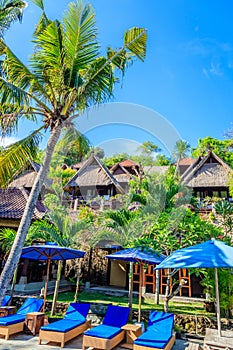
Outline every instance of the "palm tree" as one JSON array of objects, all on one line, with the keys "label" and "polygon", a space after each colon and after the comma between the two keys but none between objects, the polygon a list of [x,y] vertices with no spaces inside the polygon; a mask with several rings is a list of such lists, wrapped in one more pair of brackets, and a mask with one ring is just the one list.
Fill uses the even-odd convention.
[{"label": "palm tree", "polygon": [[16,21],[21,21],[22,19],[22,15],[23,11],[26,6],[26,2],[25,1],[17,0],[1,0],[0,3],[0,38],[2,38],[6,30],[10,28],[11,24]]},{"label": "palm tree", "polygon": [[179,170],[179,164],[180,160],[188,155],[188,152],[190,148],[190,146],[188,142],[183,140],[178,140],[175,145],[173,154],[173,158],[175,158],[176,162],[176,166],[174,176],[174,178],[177,178]]},{"label": "palm tree", "polygon": [[[98,105],[112,97],[114,86],[117,80],[117,72],[124,72],[128,64],[134,57],[144,61],[145,56],[146,42],[147,35],[145,29],[133,27],[125,32],[123,46],[118,51],[108,47],[106,56],[99,55],[99,45],[96,38],[97,32],[95,22],[95,13],[89,4],[85,5],[79,0],[70,4],[61,21],[56,20],[50,21],[45,14],[43,0],[33,0],[41,7],[43,14],[34,34],[35,48],[30,58],[30,63],[27,67],[11,50],[3,40],[0,41],[0,55],[4,57],[1,68],[0,85],[1,124],[2,132],[6,134],[17,128],[18,123],[24,118],[31,120],[42,118],[42,126],[39,130],[43,129],[50,132],[43,162],[33,187],[18,229],[16,237],[4,269],[0,278],[0,303],[4,295],[14,270],[19,260],[23,246],[42,184],[48,171],[52,155],[63,128],[67,126],[89,106]],[[5,170],[15,169],[20,162],[20,158],[16,157],[14,151],[21,150],[21,144],[14,150],[15,144],[8,149],[8,159],[1,151],[0,162],[0,181],[4,178]],[[24,139],[24,147],[28,143],[32,143],[37,134]]]}]

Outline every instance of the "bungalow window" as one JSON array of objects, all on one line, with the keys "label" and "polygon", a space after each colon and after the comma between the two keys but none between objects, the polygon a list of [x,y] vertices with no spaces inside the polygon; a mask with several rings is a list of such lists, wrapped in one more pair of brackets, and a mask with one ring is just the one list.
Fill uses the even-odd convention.
[{"label": "bungalow window", "polygon": [[213,197],[219,197],[219,192],[217,191],[213,191]]},{"label": "bungalow window", "polygon": [[221,198],[227,198],[228,196],[227,195],[227,191],[221,191]]}]

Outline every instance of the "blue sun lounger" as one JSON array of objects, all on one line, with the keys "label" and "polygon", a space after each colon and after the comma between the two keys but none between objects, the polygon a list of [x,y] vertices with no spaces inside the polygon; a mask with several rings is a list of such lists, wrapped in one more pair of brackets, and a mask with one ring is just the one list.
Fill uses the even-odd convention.
[{"label": "blue sun lounger", "polygon": [[5,295],[2,301],[1,306],[3,307],[9,305],[10,302],[12,298],[10,295]]},{"label": "blue sun lounger", "polygon": [[16,314],[11,315],[0,318],[0,335],[6,336],[5,337],[5,339],[8,340],[10,335],[23,331],[26,314],[32,312],[39,312],[41,309],[43,305],[43,300],[34,298],[27,298],[23,304],[19,309]]},{"label": "blue sun lounger", "polygon": [[174,322],[174,315],[169,313],[153,311],[151,311],[149,317],[148,325],[147,330],[134,341],[133,346],[133,350],[167,350],[171,349],[175,342],[175,335],[173,334]]},{"label": "blue sun lounger", "polygon": [[88,313],[90,308],[90,304],[86,303],[71,303],[67,310],[65,315],[63,319],[41,327],[39,334],[39,342],[38,340],[39,346],[42,342],[42,340],[57,342],[61,342],[61,347],[64,347],[65,343],[66,342],[76,337],[81,334],[86,330],[91,327],[91,321],[86,321],[86,317]]},{"label": "blue sun lounger", "polygon": [[84,332],[82,348],[83,350],[87,347],[93,347],[99,349],[104,349],[109,350],[113,348],[121,342],[124,338],[124,331],[121,327],[127,323],[129,315],[130,309],[131,308],[118,306],[109,305],[107,310],[102,324],[95,327],[85,332]]}]

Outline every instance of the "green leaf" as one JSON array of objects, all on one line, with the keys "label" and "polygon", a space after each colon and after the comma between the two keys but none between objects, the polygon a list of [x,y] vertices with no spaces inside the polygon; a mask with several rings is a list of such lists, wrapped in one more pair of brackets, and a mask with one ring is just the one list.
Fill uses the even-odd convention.
[{"label": "green leaf", "polygon": [[41,140],[42,134],[41,136],[40,130],[43,128],[40,128],[24,139],[13,144],[4,149],[0,154],[0,186],[3,187],[7,185],[12,180],[14,176],[28,160],[35,158],[38,150],[38,145]]},{"label": "green leaf", "polygon": [[145,29],[143,28],[133,27],[125,32],[124,39],[124,46],[141,60],[144,61],[146,54],[146,49],[147,33]]}]

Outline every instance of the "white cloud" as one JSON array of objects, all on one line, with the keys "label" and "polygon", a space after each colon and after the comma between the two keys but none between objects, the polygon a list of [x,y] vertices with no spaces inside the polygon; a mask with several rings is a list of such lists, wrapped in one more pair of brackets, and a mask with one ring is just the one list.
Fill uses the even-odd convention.
[{"label": "white cloud", "polygon": [[4,137],[0,138],[0,146],[1,146],[5,147],[18,141],[19,139],[15,137]]}]

